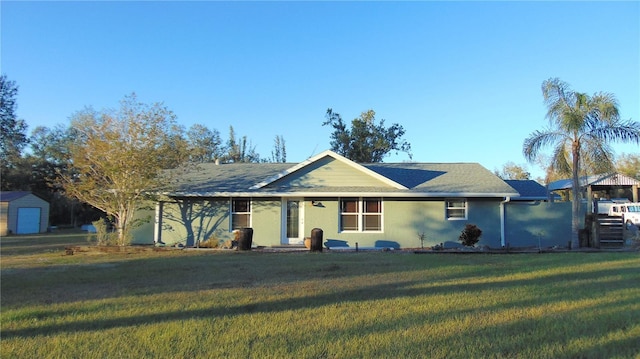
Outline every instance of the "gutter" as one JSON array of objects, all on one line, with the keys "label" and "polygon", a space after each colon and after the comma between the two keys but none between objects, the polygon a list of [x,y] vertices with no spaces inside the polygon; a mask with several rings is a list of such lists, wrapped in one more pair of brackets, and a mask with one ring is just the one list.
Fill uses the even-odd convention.
[{"label": "gutter", "polygon": [[517,198],[517,194],[508,192],[496,193],[468,192],[392,192],[360,191],[338,192],[324,192],[302,191],[291,192],[283,191],[278,191],[268,192],[264,191],[248,192],[182,192],[179,191],[175,192],[165,192],[161,194],[171,197],[189,197],[212,198],[218,197],[222,198],[237,197],[267,198],[280,197],[303,197],[307,198],[320,197],[374,197],[397,198],[433,198],[437,199],[442,198],[486,198],[505,197],[510,199],[514,194]]},{"label": "gutter", "polygon": [[501,241],[501,245],[503,248],[506,247],[506,234],[505,236],[506,227],[505,229],[506,223],[505,225],[506,219],[506,208],[505,204],[511,202],[511,198],[512,197],[508,196],[504,198],[504,200],[500,202],[500,221]]}]

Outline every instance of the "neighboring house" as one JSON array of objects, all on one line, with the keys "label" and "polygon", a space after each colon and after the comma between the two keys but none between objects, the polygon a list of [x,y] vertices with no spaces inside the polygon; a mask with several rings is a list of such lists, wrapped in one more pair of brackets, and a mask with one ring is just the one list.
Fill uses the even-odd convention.
[{"label": "neighboring house", "polygon": [[[248,227],[253,228],[253,245],[258,246],[299,246],[315,227],[322,229],[324,240],[330,245],[370,247],[420,248],[419,234],[425,234],[424,246],[431,246],[442,243],[447,247],[458,246],[458,238],[466,223],[476,224],[483,232],[479,245],[497,248],[504,246],[537,246],[541,237],[545,238],[545,246],[566,245],[570,235],[570,206],[548,203],[545,187],[524,184],[521,192],[477,163],[386,163],[358,164],[331,151],[326,151],[298,164],[269,163],[203,164],[175,184],[174,189],[165,193],[166,197],[156,204],[155,222],[139,228],[133,235],[136,243],[162,242],[168,245],[179,243],[192,247],[207,239],[226,240],[233,237],[233,230]],[[532,191],[542,188],[544,193]]]},{"label": "neighboring house", "polygon": [[12,191],[8,192],[0,192],[0,235],[4,236],[8,234],[29,234],[46,232],[48,227],[49,209],[49,203],[30,192],[20,191]]}]

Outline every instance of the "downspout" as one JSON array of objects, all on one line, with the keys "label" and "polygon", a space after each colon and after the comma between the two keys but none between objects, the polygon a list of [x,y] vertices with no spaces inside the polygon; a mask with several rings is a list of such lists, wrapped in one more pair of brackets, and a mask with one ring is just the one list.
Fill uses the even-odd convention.
[{"label": "downspout", "polygon": [[163,208],[163,204],[165,203],[160,201],[156,203],[155,210],[154,236],[154,244],[163,244],[161,236],[162,236],[162,226]]},{"label": "downspout", "polygon": [[511,197],[507,196],[504,200],[500,202],[500,216],[501,238],[501,245],[504,249],[506,246],[506,234],[505,236],[506,228],[506,223],[505,225],[506,219],[506,208],[505,204],[510,202],[511,201]]}]

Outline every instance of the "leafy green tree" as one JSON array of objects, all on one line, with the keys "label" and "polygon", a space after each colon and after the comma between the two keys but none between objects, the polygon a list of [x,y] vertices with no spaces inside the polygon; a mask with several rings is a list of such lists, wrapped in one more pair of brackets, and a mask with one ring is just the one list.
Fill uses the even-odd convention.
[{"label": "leafy green tree", "polygon": [[27,126],[24,120],[18,119],[16,114],[17,104],[18,87],[14,81],[9,80],[5,74],[0,75],[0,159],[1,169],[5,175],[6,171],[14,168],[21,157],[22,151],[28,142],[26,133]]},{"label": "leafy green tree", "polygon": [[500,171],[496,170],[494,172],[497,176],[504,180],[529,180],[531,176],[524,166],[517,165],[513,162],[507,162]]},{"label": "leafy green tree", "polygon": [[200,124],[193,124],[187,132],[187,136],[189,148],[189,153],[191,161],[199,163],[213,162],[223,156],[222,139],[221,141],[220,133],[216,130],[211,130],[205,126]]},{"label": "leafy green tree", "polygon": [[50,223],[58,225],[64,224],[77,225],[79,220],[83,223],[88,223],[105,214],[89,205],[83,205],[75,198],[66,195],[64,189],[57,180],[60,174],[69,172],[69,148],[75,137],[73,128],[58,125],[54,127],[38,126],[31,133],[29,140],[30,150],[29,154],[25,156],[25,161],[30,161],[31,180],[30,185],[32,191],[48,201],[50,205]]},{"label": "leafy green tree", "polygon": [[69,161],[71,169],[68,173],[60,173],[63,187],[68,194],[101,210],[113,219],[118,235],[118,244],[127,245],[134,212],[150,192],[164,187],[168,179],[162,176],[163,170],[176,167],[186,158],[186,152],[180,156],[170,152],[176,150],[171,144],[180,134],[179,127],[175,125],[175,114],[163,105],[158,103],[150,105],[139,102],[133,93],[122,100],[118,111],[109,110],[98,112],[88,108],[73,115],[70,123],[76,135],[69,149]]},{"label": "leafy green tree", "polygon": [[596,93],[592,96],[571,90],[568,84],[555,77],[542,82],[542,93],[547,109],[547,117],[551,123],[549,128],[532,132],[525,140],[523,146],[523,154],[527,160],[534,161],[543,147],[552,146],[553,152],[549,166],[555,172],[572,175],[572,248],[578,248],[579,244],[578,232],[579,228],[580,192],[579,177],[585,173],[599,173],[613,169],[613,155],[609,143],[615,141],[640,143],[640,123],[620,120],[617,100],[613,94],[601,92]]},{"label": "leafy green tree", "polygon": [[622,154],[616,161],[616,170],[620,173],[635,179],[640,180],[640,155],[636,154]]},{"label": "leafy green tree", "polygon": [[375,116],[375,111],[369,110],[361,113],[360,117],[354,119],[351,123],[351,127],[347,129],[347,126],[339,114],[334,112],[329,108],[326,113],[326,120],[322,126],[330,125],[333,129],[330,142],[332,150],[356,162],[365,163],[369,163],[382,162],[384,158],[392,151],[398,151],[407,153],[411,159],[411,147],[409,143],[401,137],[405,134],[404,128],[395,122],[389,127],[385,127],[383,118],[377,124]]}]

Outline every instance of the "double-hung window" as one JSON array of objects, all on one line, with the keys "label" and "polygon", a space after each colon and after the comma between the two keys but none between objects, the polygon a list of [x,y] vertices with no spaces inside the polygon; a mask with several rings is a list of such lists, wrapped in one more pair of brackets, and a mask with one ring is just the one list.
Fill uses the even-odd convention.
[{"label": "double-hung window", "polygon": [[450,199],[445,202],[446,206],[446,220],[467,220],[467,203],[466,199]]},{"label": "double-hung window", "polygon": [[375,232],[382,232],[382,217],[383,213],[382,208],[382,200],[379,198],[345,198],[340,200],[340,231]]},{"label": "double-hung window", "polygon": [[243,228],[247,228],[251,227],[251,203],[250,199],[232,199],[231,204],[231,229],[234,230]]}]

